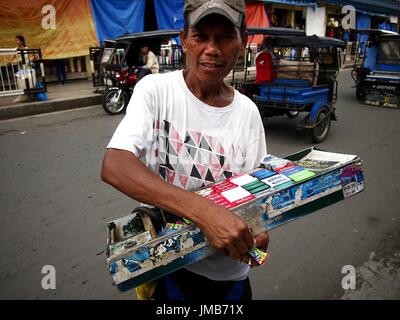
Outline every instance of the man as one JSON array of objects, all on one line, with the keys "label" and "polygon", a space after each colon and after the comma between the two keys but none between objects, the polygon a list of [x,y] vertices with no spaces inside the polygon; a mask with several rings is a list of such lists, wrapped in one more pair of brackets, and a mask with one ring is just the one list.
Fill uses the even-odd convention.
[{"label": "man", "polygon": [[159,71],[159,64],[156,55],[150,50],[148,45],[145,45],[140,48],[140,51],[143,58],[143,62],[150,71],[151,69],[151,73],[158,73]]},{"label": "man", "polygon": [[65,59],[57,59],[56,62],[56,68],[57,78],[60,85],[64,85],[66,82],[66,63]]},{"label": "man", "polygon": [[[257,108],[251,100],[224,83],[224,79],[232,69],[242,47],[246,44],[245,25],[245,3],[240,0],[186,0],[184,9],[185,26],[181,34],[182,46],[187,62],[187,69],[169,73],[147,76],[136,86],[125,117],[120,124],[109,144],[103,161],[102,179],[136,200],[164,209],[181,217],[189,219],[199,226],[211,244],[219,250],[216,254],[183,268],[152,283],[152,299],[190,299],[207,298],[243,300],[251,298],[251,290],[248,278],[249,266],[253,263],[248,254],[248,247],[254,245],[266,249],[269,240],[267,232],[253,236],[245,223],[229,210],[187,190],[192,190],[213,182],[223,180],[238,172],[247,171],[258,166],[261,158],[266,152],[266,146],[264,130]],[[138,158],[145,160],[147,168]]]}]

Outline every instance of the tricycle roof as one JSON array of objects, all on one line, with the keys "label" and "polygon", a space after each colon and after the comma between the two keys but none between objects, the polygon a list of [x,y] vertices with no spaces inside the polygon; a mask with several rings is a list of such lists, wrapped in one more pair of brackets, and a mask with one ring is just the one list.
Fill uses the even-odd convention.
[{"label": "tricycle roof", "polygon": [[294,47],[303,46],[313,48],[320,48],[339,47],[343,47],[344,43],[343,41],[334,38],[326,37],[321,37],[314,35],[310,36],[301,36],[279,37],[275,37],[271,39],[271,44],[275,47]]},{"label": "tricycle roof", "polygon": [[248,35],[260,35],[281,36],[305,36],[306,34],[304,30],[300,30],[289,28],[273,27],[267,28],[263,28],[249,27],[251,28],[247,28],[247,31]]},{"label": "tricycle roof", "polygon": [[160,39],[168,37],[175,37],[179,36],[180,32],[179,30],[174,30],[170,29],[172,30],[158,30],[141,32],[126,34],[117,38],[116,39],[117,42],[122,42],[129,43],[138,40],[152,39],[156,39],[158,38]]},{"label": "tricycle roof", "polygon": [[114,40],[109,39],[105,39],[103,42],[103,47],[108,48],[114,48],[116,43],[116,41]]},{"label": "tricycle roof", "polygon": [[400,37],[400,36],[398,33],[391,31],[387,30],[375,29],[357,29],[354,31],[358,34],[370,35],[379,36],[396,36]]}]

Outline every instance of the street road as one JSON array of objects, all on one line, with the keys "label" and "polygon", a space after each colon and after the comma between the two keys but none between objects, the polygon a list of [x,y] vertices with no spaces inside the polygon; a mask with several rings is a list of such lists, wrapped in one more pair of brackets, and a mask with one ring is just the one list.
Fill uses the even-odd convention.
[{"label": "street road", "polygon": [[[128,214],[137,203],[100,181],[100,167],[105,147],[122,116],[111,117],[104,112],[100,105],[88,108],[0,122],[0,232],[0,299],[135,299],[134,290],[121,294],[113,284],[105,263],[106,225],[108,221]],[[251,270],[254,299],[327,299],[350,298],[400,298],[400,156],[400,110],[385,109],[361,104],[357,101],[349,71],[345,69],[339,77],[339,99],[336,105],[341,121],[333,122],[328,139],[317,147],[330,151],[359,155],[364,162],[366,189],[362,194],[346,200],[270,232],[270,258],[264,266]],[[299,119],[276,118],[267,121],[267,143],[269,153],[284,156],[313,145],[306,133],[296,131],[296,123]],[[341,272],[344,265],[351,265],[357,268],[357,290],[343,290],[341,284],[344,276]],[[42,290],[42,268],[47,264],[56,268],[56,290]]]}]

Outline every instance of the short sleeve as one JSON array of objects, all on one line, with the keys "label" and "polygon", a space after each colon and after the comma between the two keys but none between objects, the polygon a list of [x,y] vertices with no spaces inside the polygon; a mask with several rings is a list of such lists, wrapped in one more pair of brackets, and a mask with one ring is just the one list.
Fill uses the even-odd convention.
[{"label": "short sleeve", "polygon": [[130,151],[138,157],[140,157],[153,145],[154,135],[153,128],[155,111],[154,98],[151,92],[154,91],[153,82],[150,75],[138,82],[130,99],[125,117],[121,121],[113,135],[107,147],[110,148],[125,150]]},{"label": "short sleeve", "polygon": [[259,166],[262,158],[267,152],[266,140],[264,127],[259,113],[257,109],[252,113],[252,125],[249,133],[248,142],[246,149],[246,158],[245,167],[246,171],[251,170]]}]

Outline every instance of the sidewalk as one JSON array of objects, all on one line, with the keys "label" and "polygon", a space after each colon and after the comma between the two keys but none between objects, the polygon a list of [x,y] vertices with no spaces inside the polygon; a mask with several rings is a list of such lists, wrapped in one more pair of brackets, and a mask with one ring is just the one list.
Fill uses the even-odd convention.
[{"label": "sidewalk", "polygon": [[72,80],[64,85],[60,85],[57,83],[51,83],[47,85],[47,91],[48,101],[34,101],[17,103],[13,103],[13,101],[17,96],[0,97],[0,120],[26,116],[37,114],[63,110],[101,104],[102,98],[102,94],[96,92],[96,88],[93,85],[91,80]]}]

